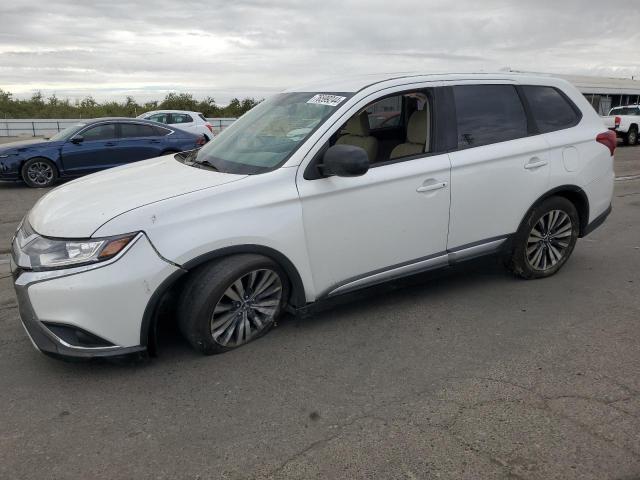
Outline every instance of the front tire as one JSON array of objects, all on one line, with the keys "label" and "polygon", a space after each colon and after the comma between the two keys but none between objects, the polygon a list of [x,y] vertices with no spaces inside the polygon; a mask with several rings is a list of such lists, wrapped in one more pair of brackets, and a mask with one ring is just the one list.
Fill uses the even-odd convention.
[{"label": "front tire", "polygon": [[45,158],[33,158],[26,161],[23,165],[21,171],[21,176],[23,180],[29,187],[36,188],[42,188],[51,187],[58,177],[58,172],[54,163]]},{"label": "front tire", "polygon": [[638,142],[638,131],[637,127],[633,126],[632,126],[627,133],[625,137],[625,143],[630,146],[635,146]]},{"label": "front tire", "polygon": [[242,254],[228,257],[209,263],[195,270],[187,281],[181,295],[178,307],[178,321],[181,332],[193,347],[200,352],[207,355],[224,352],[236,348],[260,337],[268,332],[282,312],[288,297],[289,288],[286,275],[279,265],[269,258],[253,254]]},{"label": "front tire", "polygon": [[545,278],[557,273],[567,261],[575,247],[579,234],[579,217],[575,206],[567,199],[563,197],[550,197],[531,210],[515,235],[513,251],[507,261],[507,267],[515,274],[525,279]]}]

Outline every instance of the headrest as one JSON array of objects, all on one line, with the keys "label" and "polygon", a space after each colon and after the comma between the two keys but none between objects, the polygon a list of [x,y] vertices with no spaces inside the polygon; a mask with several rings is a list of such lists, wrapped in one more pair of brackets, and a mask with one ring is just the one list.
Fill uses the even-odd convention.
[{"label": "headrest", "polygon": [[347,123],[344,129],[347,133],[352,135],[365,137],[369,135],[369,118],[367,112],[362,112],[360,115],[352,117]]},{"label": "headrest", "polygon": [[427,122],[428,119],[427,114],[427,108],[423,110],[417,110],[413,112],[409,120],[407,128],[407,139],[408,143],[412,143],[425,145],[427,137],[427,131],[428,127]]}]

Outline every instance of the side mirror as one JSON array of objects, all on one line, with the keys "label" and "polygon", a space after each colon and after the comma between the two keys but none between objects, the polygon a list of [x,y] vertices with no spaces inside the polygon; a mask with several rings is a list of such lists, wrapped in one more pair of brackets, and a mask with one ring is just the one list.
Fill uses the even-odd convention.
[{"label": "side mirror", "polygon": [[81,143],[84,141],[84,137],[81,135],[75,135],[71,140],[72,143],[77,144]]},{"label": "side mirror", "polygon": [[326,150],[323,156],[322,171],[324,175],[334,175],[342,177],[349,177],[362,176],[368,171],[370,164],[366,151],[360,147],[348,145],[334,145]]}]

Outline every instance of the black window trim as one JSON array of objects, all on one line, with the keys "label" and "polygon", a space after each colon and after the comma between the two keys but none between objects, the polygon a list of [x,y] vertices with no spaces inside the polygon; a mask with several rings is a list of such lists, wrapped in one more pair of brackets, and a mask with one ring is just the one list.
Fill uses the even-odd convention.
[{"label": "black window trim", "polygon": [[[413,92],[425,92],[431,101],[430,116],[431,135],[430,136],[430,151],[408,156],[405,156],[383,162],[379,162],[370,165],[370,169],[391,165],[402,162],[426,158],[447,153],[446,144],[443,138],[447,129],[439,128],[437,120],[443,113],[446,109],[441,112],[438,110],[445,104],[437,99],[445,87],[437,85],[410,88],[387,94],[372,101],[367,103],[367,106],[385,99]],[[321,162],[322,157],[329,147],[329,140],[325,143],[306,166],[303,176],[304,180],[316,180],[328,177],[320,172],[318,166]],[[406,109],[404,99],[401,112],[403,127],[408,121],[405,117]],[[348,117],[346,121],[340,125],[334,134],[340,131],[341,126],[345,124],[352,117]]]}]

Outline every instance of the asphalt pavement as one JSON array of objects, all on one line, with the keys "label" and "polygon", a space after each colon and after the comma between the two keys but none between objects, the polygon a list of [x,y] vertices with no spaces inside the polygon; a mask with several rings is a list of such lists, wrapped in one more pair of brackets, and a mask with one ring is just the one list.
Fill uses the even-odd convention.
[{"label": "asphalt pavement", "polygon": [[[640,479],[640,180],[617,181],[612,215],[602,227],[578,243],[572,257],[559,274],[546,280],[524,281],[510,276],[495,259],[486,259],[379,287],[326,304],[306,317],[285,317],[270,334],[239,350],[211,357],[198,356],[171,328],[164,331],[159,357],[145,363],[64,363],[35,352],[21,326],[6,263],[0,266],[0,479],[36,478],[109,479],[152,478],[172,479],[265,478],[487,479],[498,478],[549,479]],[[6,247],[7,233],[43,192],[5,183],[0,188],[1,245]],[[639,147],[618,149],[617,175],[631,177],[633,170],[620,171],[618,164],[640,165]]]}]

